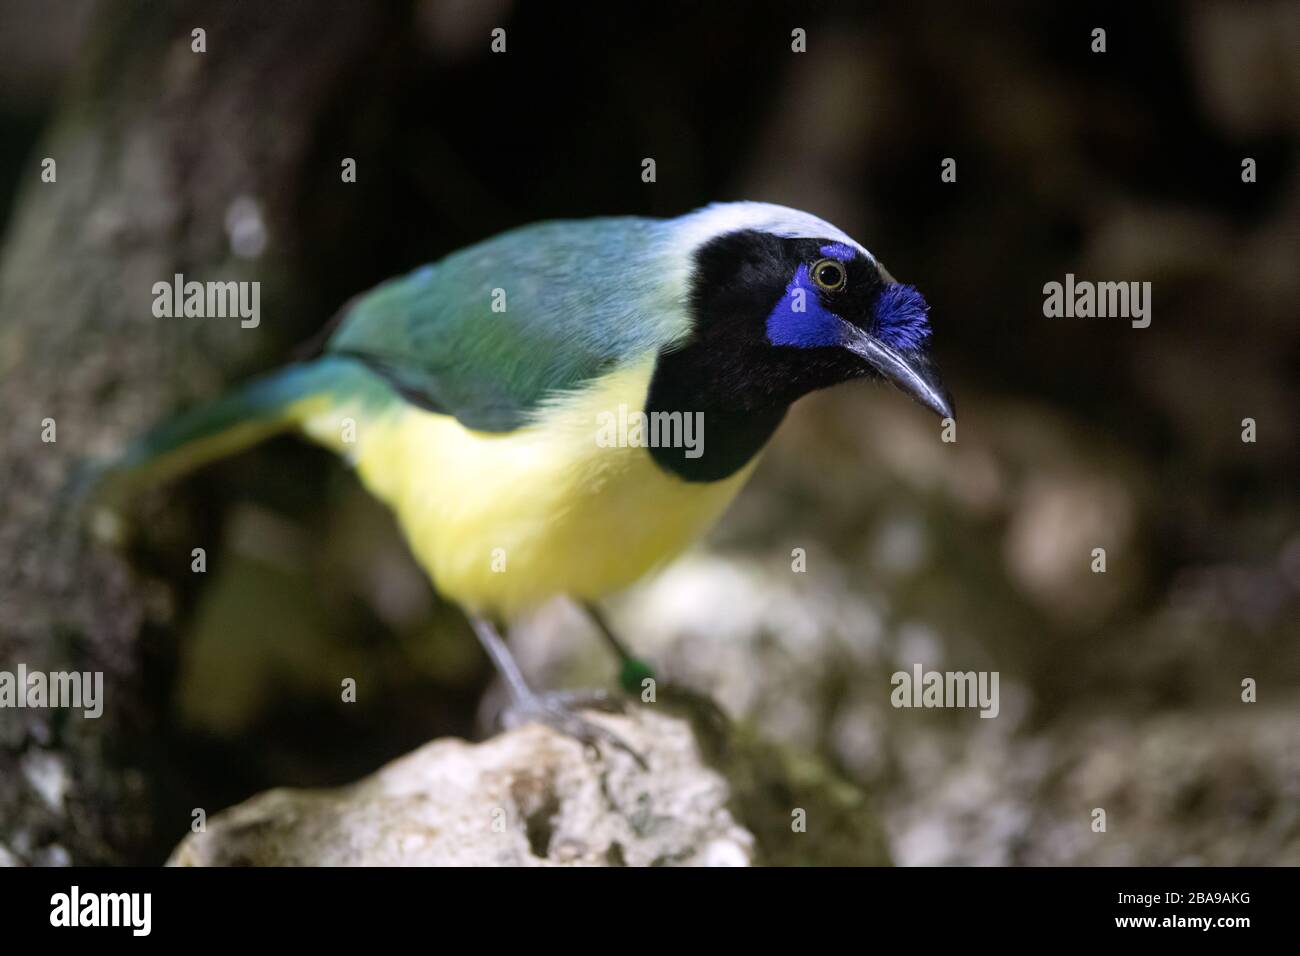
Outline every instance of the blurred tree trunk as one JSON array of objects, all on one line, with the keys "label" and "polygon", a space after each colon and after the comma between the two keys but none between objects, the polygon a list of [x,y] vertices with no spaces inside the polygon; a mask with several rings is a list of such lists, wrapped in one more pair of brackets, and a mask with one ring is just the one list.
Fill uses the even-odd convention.
[{"label": "blurred tree trunk", "polygon": [[[0,263],[0,403],[6,426],[0,442],[0,669],[103,671],[105,701],[101,719],[66,710],[0,710],[0,862],[139,862],[162,828],[168,841],[180,837],[189,821],[151,821],[149,775],[141,771],[140,750],[161,710],[145,701],[145,667],[167,669],[174,658],[166,623],[175,601],[167,584],[130,569],[121,556],[92,543],[78,530],[62,494],[82,461],[111,453],[169,411],[274,358],[311,326],[281,321],[301,273],[301,218],[292,212],[303,178],[322,181],[312,163],[329,162],[337,174],[339,158],[313,156],[317,129],[347,83],[402,22],[402,5],[338,2],[325,4],[105,4],[55,122],[29,167]],[[244,330],[237,319],[155,318],[151,286],[180,272],[188,278],[262,281],[262,325]],[[40,182],[42,158],[57,162],[57,182]],[[194,28],[206,30],[206,53],[191,50]],[[54,420],[55,442],[42,441],[43,421]]]}]

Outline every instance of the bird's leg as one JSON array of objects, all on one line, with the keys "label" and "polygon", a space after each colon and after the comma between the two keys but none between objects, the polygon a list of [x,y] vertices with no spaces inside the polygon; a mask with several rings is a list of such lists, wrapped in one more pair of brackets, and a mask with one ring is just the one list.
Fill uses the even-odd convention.
[{"label": "bird's leg", "polygon": [[639,696],[643,691],[645,679],[655,680],[654,671],[647,663],[631,654],[627,647],[614,633],[604,615],[595,604],[589,603],[583,605],[587,614],[596,625],[602,636],[614,651],[620,662],[619,683],[625,692],[633,696]]},{"label": "bird's leg", "polygon": [[[706,734],[699,739],[720,740],[727,733],[728,719],[719,706],[707,695],[686,687],[658,682],[652,669],[647,663],[631,654],[627,647],[614,633],[601,611],[593,604],[582,604],[584,608],[620,660],[620,684],[628,695],[640,697],[644,702],[661,701],[668,702],[690,721],[697,734]],[[646,698],[644,694],[646,680],[654,681],[657,685],[653,696]]]},{"label": "bird's leg", "polygon": [[621,709],[602,691],[571,691],[535,692],[528,684],[496,625],[483,618],[471,617],[471,623],[478,639],[507,686],[511,701],[503,716],[506,726],[515,726],[532,721],[548,726],[595,749],[602,741],[631,755],[642,767],[646,766],[643,758],[616,734],[581,717],[576,711],[581,708],[608,710]]}]

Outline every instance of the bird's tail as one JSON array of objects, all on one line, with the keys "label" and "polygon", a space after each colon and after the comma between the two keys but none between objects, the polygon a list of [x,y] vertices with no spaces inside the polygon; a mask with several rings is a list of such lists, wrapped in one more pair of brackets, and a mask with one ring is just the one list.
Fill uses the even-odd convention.
[{"label": "bird's tail", "polygon": [[306,418],[329,403],[331,389],[337,384],[338,360],[323,359],[290,366],[252,381],[224,397],[184,412],[152,430],[130,445],[119,458],[92,467],[80,481],[82,505],[90,505],[96,510],[120,511],[127,498],[140,489],[178,477],[215,460],[236,453],[281,432],[295,428]]}]

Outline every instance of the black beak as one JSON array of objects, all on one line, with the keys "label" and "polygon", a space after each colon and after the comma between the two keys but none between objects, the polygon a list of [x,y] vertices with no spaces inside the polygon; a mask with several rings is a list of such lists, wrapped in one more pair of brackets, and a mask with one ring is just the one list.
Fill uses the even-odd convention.
[{"label": "black beak", "polygon": [[927,358],[918,351],[903,352],[892,348],[851,323],[845,322],[846,340],[843,346],[861,357],[885,379],[942,418],[954,418],[952,399],[940,382],[935,370]]}]

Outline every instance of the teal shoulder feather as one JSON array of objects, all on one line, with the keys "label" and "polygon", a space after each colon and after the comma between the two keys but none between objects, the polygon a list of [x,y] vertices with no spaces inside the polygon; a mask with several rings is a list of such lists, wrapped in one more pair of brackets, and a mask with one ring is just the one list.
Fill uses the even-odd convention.
[{"label": "teal shoulder feather", "polygon": [[359,358],[413,403],[451,415],[471,429],[508,431],[527,423],[551,396],[576,389],[607,372],[671,345],[687,334],[688,263],[666,220],[627,217],[538,223],[496,236],[380,286],[361,297],[349,310],[325,350]]}]

